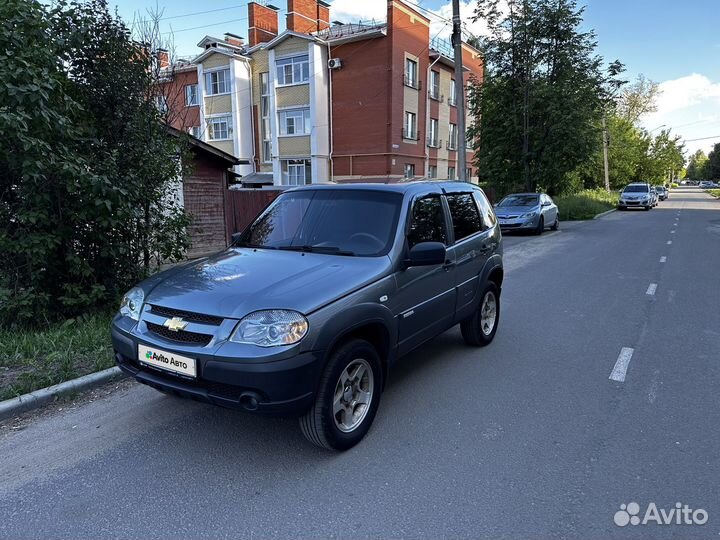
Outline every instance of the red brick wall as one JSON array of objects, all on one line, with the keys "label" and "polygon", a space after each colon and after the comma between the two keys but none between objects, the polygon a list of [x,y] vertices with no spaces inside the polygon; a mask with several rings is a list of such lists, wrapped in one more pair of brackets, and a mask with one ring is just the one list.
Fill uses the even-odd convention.
[{"label": "red brick wall", "polygon": [[318,7],[316,0],[287,0],[287,29],[293,31],[300,33],[310,33],[317,30]]},{"label": "red brick wall", "polygon": [[330,27],[330,14],[329,7],[322,5],[319,2],[317,5],[317,27],[318,31],[326,29]]},{"label": "red brick wall", "polygon": [[197,70],[193,69],[189,71],[175,72],[172,77],[172,80],[162,85],[162,93],[166,96],[169,110],[168,116],[168,120],[171,126],[184,131],[191,127],[200,125],[199,106],[186,107],[185,102],[185,86],[191,84],[197,84]]},{"label": "red brick wall", "polygon": [[259,43],[267,42],[274,38],[278,33],[278,15],[276,11],[266,6],[253,2],[248,3],[249,35],[249,44],[251,47]]}]

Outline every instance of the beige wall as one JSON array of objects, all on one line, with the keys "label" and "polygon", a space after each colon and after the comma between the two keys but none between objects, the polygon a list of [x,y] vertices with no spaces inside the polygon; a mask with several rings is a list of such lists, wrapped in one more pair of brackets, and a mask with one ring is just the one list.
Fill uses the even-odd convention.
[{"label": "beige wall", "polygon": [[255,105],[259,108],[261,95],[261,87],[260,74],[269,72],[269,65],[268,50],[259,50],[252,54],[252,81],[253,103]]},{"label": "beige wall", "polygon": [[304,84],[302,85],[297,85],[277,88],[276,99],[276,105],[278,109],[290,106],[301,105],[310,105],[310,88],[309,84]]},{"label": "beige wall", "polygon": [[308,54],[308,40],[295,37],[290,37],[274,48],[276,57],[277,58],[293,54]]},{"label": "beige wall", "polygon": [[232,94],[224,94],[224,95],[205,97],[205,115],[208,116],[221,113],[230,113],[232,110],[232,105],[231,100]]},{"label": "beige wall", "polygon": [[234,144],[232,140],[226,141],[208,141],[208,143],[234,156]]},{"label": "beige wall", "polygon": [[206,70],[227,65],[229,65],[230,58],[223,54],[216,53],[211,55],[202,62],[203,69]]},{"label": "beige wall", "polygon": [[310,136],[295,136],[291,137],[278,137],[279,153],[280,157],[310,156],[311,151]]}]

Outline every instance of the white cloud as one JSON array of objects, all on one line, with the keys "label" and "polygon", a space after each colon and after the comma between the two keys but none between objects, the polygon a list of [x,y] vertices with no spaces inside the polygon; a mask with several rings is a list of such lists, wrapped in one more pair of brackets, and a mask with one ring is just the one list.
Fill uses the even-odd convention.
[{"label": "white cloud", "polygon": [[[685,139],[695,139],[720,135],[720,82],[714,82],[704,75],[693,73],[693,74],[675,79],[662,82],[659,86],[661,93],[657,101],[658,111],[648,115],[644,118],[642,123],[646,129],[651,130],[663,125],[672,128],[672,133],[681,135]],[[689,155],[699,149],[703,150],[707,153],[715,143],[720,142],[720,137],[715,139],[687,142],[686,147]]]}]

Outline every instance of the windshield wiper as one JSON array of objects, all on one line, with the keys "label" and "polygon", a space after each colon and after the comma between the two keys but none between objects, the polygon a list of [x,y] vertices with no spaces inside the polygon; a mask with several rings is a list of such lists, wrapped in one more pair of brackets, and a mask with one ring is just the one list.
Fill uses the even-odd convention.
[{"label": "windshield wiper", "polygon": [[233,244],[231,247],[242,247],[254,249],[267,249],[276,250],[279,248],[272,246],[252,244],[247,242],[240,241]]},{"label": "windshield wiper", "polygon": [[296,251],[315,253],[320,253],[345,256],[353,256],[356,254],[351,251],[341,249],[335,246],[318,246],[305,245],[301,246],[282,246],[277,248],[281,250]]}]

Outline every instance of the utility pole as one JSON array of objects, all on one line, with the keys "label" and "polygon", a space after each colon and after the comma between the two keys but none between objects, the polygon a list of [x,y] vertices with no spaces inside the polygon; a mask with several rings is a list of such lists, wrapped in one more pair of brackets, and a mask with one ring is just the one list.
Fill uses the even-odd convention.
[{"label": "utility pole", "polygon": [[609,172],[608,149],[609,141],[609,137],[607,128],[605,115],[603,115],[602,122],[603,151],[604,163],[604,172],[605,188],[608,192],[610,191]]},{"label": "utility pole", "polygon": [[462,33],[460,13],[459,0],[452,0],[453,18],[452,44],[454,49],[456,104],[457,108],[457,170],[458,179],[468,182],[470,180],[466,174],[467,139],[466,134],[465,91],[462,56]]}]

